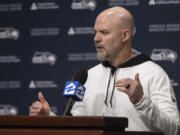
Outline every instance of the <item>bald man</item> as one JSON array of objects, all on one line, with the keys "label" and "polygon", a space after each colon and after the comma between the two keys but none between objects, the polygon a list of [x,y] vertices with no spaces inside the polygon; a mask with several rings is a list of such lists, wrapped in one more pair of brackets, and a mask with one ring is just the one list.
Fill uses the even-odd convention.
[{"label": "bald man", "polygon": [[[129,11],[121,7],[113,7],[102,12],[97,16],[94,27],[95,35],[94,40],[97,52],[97,59],[102,62],[88,71],[88,78],[85,85],[86,91],[83,102],[76,102],[71,111],[73,116],[106,116],[127,117],[129,121],[129,127],[125,130],[134,131],[157,131],[162,132],[166,135],[175,135],[178,133],[179,125],[179,113],[177,107],[176,100],[169,78],[163,69],[146,56],[142,54],[138,55],[133,54],[131,44],[133,32],[135,26],[133,17]],[[30,108],[30,116],[39,115],[52,115],[47,102],[41,93],[38,94],[40,101],[36,101]]]}]

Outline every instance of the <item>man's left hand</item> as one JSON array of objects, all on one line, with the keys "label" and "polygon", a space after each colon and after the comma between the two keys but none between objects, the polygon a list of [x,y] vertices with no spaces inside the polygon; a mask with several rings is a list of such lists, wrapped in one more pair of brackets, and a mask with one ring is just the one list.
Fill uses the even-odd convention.
[{"label": "man's left hand", "polygon": [[119,80],[115,83],[115,85],[117,88],[117,90],[124,92],[129,96],[130,101],[134,104],[138,103],[143,97],[143,93],[142,86],[139,79],[139,73],[136,73],[135,78],[135,80],[128,78],[123,79]]}]

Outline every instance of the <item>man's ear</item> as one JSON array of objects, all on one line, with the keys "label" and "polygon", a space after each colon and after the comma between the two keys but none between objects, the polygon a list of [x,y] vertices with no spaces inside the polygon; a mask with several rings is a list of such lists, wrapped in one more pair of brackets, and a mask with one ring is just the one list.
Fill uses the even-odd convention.
[{"label": "man's ear", "polygon": [[130,29],[124,29],[122,33],[122,36],[121,37],[123,42],[128,42],[126,41],[130,40],[131,36],[131,32]]}]

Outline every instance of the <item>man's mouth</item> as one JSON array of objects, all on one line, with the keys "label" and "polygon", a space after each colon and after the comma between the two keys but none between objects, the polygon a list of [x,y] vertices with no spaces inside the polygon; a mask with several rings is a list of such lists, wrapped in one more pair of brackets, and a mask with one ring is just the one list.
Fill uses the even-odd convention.
[{"label": "man's mouth", "polygon": [[101,46],[97,46],[96,49],[98,51],[102,51],[103,49],[103,47]]}]

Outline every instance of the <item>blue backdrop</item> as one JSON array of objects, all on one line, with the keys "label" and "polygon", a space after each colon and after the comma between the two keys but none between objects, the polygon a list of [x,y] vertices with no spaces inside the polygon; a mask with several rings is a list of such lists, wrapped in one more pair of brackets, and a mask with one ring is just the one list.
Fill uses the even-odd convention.
[{"label": "blue backdrop", "polygon": [[51,106],[52,111],[58,114],[62,114],[66,100],[62,95],[63,88],[66,81],[71,79],[73,72],[80,67],[90,68],[99,63],[96,59],[96,52],[93,41],[94,34],[93,27],[96,16],[104,9],[114,6],[122,6],[128,9],[134,16],[136,24],[136,30],[134,34],[133,43],[134,52],[137,53],[142,52],[146,54],[163,67],[167,72],[172,82],[177,99],[179,109],[180,107],[180,94],[179,87],[180,78],[179,74],[180,60],[178,56],[180,52],[180,14],[180,0],[60,0],[30,0],[26,1],[20,0],[1,0],[0,3],[0,64],[0,115],[28,115],[30,104],[36,100],[38,91],[42,91]]}]

